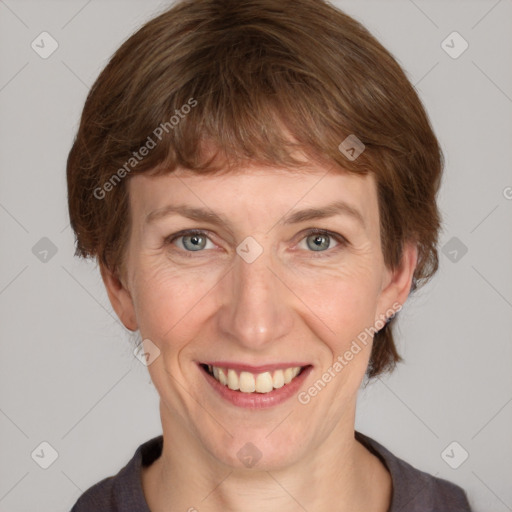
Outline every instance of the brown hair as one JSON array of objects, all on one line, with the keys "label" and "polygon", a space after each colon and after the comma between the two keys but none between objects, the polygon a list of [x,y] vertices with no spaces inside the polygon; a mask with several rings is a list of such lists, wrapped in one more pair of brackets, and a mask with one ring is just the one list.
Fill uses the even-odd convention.
[{"label": "brown hair", "polygon": [[[116,273],[122,271],[124,249],[130,233],[130,213],[126,183],[130,176],[145,172],[168,173],[180,166],[200,173],[227,172],[251,161],[266,165],[287,167],[299,171],[304,164],[292,156],[297,151],[340,172],[375,175],[378,191],[382,253],[389,269],[400,265],[403,242],[413,240],[418,246],[418,261],[411,290],[424,284],[438,269],[437,239],[441,220],[436,201],[443,165],[443,155],[417,93],[392,55],[358,22],[322,0],[184,0],[145,24],[119,48],[90,90],[82,114],[80,125],[67,162],[68,198],[71,224],[76,236],[76,256],[97,258],[101,265]],[[401,358],[397,353],[392,334],[393,319],[376,334],[367,374],[370,378],[392,369]],[[352,133],[365,145],[365,150],[354,160],[337,147]]]}]

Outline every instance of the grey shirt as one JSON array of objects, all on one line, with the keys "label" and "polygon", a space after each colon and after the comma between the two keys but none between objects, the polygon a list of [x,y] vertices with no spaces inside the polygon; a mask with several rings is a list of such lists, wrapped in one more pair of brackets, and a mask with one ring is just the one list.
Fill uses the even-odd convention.
[{"label": "grey shirt", "polygon": [[[391,505],[388,512],[472,512],[465,493],[462,488],[446,480],[438,478],[417,469],[395,456],[376,441],[356,431],[354,436],[384,463],[391,475],[393,488]],[[108,477],[95,484],[85,491],[72,508],[71,512],[150,512],[143,491],[141,481],[141,466],[148,466],[161,455],[164,437],[160,435],[140,445],[132,458],[116,475]]]}]

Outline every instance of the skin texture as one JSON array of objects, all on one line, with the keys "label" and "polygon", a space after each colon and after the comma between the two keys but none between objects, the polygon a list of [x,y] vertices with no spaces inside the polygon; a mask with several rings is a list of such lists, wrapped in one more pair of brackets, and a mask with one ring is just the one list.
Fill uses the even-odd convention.
[{"label": "skin texture", "polygon": [[[257,410],[241,409],[223,400],[209,385],[196,362],[222,360],[244,362],[252,365],[303,360],[314,366],[300,390],[307,390],[350,346],[353,340],[397,303],[406,302],[418,254],[413,244],[405,244],[401,267],[392,271],[385,266],[381,250],[377,194],[373,175],[360,176],[332,171],[312,163],[306,173],[252,165],[226,175],[201,176],[182,169],[165,176],[133,176],[129,182],[132,227],[126,255],[125,270],[119,280],[102,267],[101,271],[112,305],[121,320],[130,331],[139,329],[142,339],[150,339],[162,353],[147,369],[159,394],[164,440],[163,455],[143,473],[143,488],[152,512],[172,510],[229,511],[296,510],[386,511],[391,500],[390,474],[375,456],[354,439],[356,398],[369,361],[371,342],[305,406],[294,397],[275,407]],[[321,207],[341,199],[358,209],[364,218],[364,226],[345,214],[288,225],[279,223],[285,216],[308,207]],[[147,225],[146,216],[154,210],[176,203],[210,209],[228,218],[230,227],[173,215]],[[185,229],[202,229],[208,237],[202,251],[192,251],[190,238],[164,242],[166,238]],[[263,247],[263,253],[250,265],[235,253],[238,245],[250,235]],[[315,236],[306,231],[314,227],[340,234],[349,242],[344,245],[331,236],[328,248],[315,251]],[[263,454],[256,466],[247,469],[236,454],[249,441]]]}]

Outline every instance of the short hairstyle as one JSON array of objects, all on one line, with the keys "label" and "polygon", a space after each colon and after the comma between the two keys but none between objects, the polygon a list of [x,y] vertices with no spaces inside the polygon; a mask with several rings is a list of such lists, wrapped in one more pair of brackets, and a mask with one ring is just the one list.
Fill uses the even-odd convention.
[{"label": "short hairstyle", "polygon": [[[296,158],[297,152],[336,171],[363,175],[373,172],[378,192],[381,244],[385,264],[393,270],[400,264],[404,242],[413,241],[419,250],[411,291],[425,284],[438,269],[437,241],[441,220],[436,201],[443,168],[443,156],[417,92],[393,56],[358,22],[323,0],[185,0],[176,4],[147,23],[121,45],[94,83],[86,99],[78,131],[67,160],[68,205],[71,224],[76,236],[76,256],[95,257],[100,264],[115,274],[123,272],[125,250],[131,227],[127,181],[132,175],[172,173],[179,165],[197,173],[229,172],[251,162],[287,168],[291,172],[308,171],[303,159]],[[375,335],[367,376],[371,378],[390,370],[402,359],[396,350],[392,330],[395,317]],[[340,143],[354,134],[365,150],[356,158],[339,149]]]}]

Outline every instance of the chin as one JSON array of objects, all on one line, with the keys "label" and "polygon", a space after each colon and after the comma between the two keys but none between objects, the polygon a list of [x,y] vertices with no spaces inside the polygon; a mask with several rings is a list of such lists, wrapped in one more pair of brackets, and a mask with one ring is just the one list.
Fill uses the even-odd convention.
[{"label": "chin", "polygon": [[230,468],[243,469],[254,471],[274,471],[283,469],[293,464],[302,457],[305,448],[304,435],[297,434],[290,437],[290,432],[273,432],[267,425],[263,428],[250,430],[240,429],[236,432],[232,432],[233,438],[223,432],[222,439],[218,442],[210,439],[206,444],[207,449],[216,459]]}]

